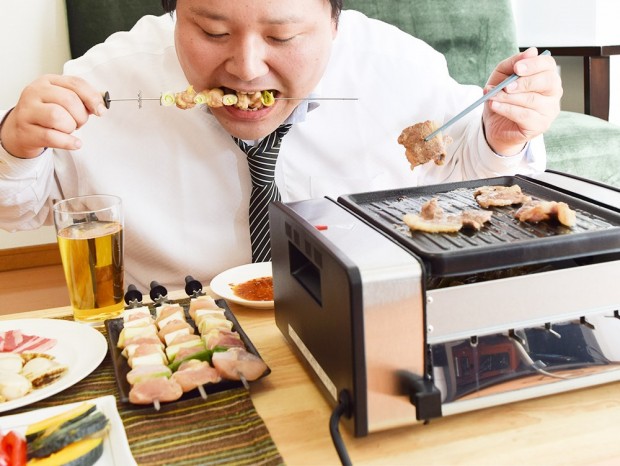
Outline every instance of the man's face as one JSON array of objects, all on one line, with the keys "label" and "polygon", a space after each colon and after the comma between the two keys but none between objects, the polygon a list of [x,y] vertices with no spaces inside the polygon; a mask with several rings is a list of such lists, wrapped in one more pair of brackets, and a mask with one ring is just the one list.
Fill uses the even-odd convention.
[{"label": "man's face", "polygon": [[[273,90],[276,97],[306,97],[318,83],[328,62],[332,42],[336,33],[336,25],[331,16],[331,4],[326,0],[177,0],[175,42],[180,62],[188,81],[197,92],[218,87],[243,92]],[[254,110],[242,110],[232,106],[213,108],[212,113],[229,133],[243,139],[259,139],[272,132],[290,115],[299,102],[280,100],[272,106]]]}]

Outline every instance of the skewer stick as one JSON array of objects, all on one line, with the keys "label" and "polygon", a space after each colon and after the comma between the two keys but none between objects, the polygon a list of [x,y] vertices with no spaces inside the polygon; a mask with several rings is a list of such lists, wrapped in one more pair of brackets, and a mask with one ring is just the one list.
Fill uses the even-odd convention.
[{"label": "skewer stick", "polygon": [[287,97],[276,97],[275,100],[296,100],[300,101],[304,100],[313,101],[356,101],[360,99],[354,97],[309,97],[305,98]]},{"label": "skewer stick", "polygon": [[198,385],[197,388],[202,398],[205,400],[207,399],[207,394],[205,390],[203,385]]},{"label": "skewer stick", "polygon": [[[110,108],[111,102],[137,102],[140,109],[142,108],[142,101],[157,101],[161,102],[161,96],[157,98],[153,97],[142,97],[141,91],[139,91],[136,98],[119,98],[111,99],[108,90],[103,94],[103,98],[106,108]],[[360,99],[356,97],[306,97],[302,98],[292,97],[276,97],[275,100],[283,100],[306,101],[356,101]]]},{"label": "skewer stick", "polygon": [[157,411],[161,410],[160,409],[160,403],[158,399],[155,399],[153,402],[154,409]]},{"label": "skewer stick", "polygon": [[250,387],[248,382],[244,375],[240,373],[238,373],[240,380],[244,386],[246,390],[248,390],[249,392]]}]

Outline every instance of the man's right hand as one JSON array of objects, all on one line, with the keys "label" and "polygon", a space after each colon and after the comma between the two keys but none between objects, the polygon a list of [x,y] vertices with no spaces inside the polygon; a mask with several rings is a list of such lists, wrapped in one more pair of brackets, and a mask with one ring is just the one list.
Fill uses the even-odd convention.
[{"label": "man's right hand", "polygon": [[7,152],[16,157],[23,158],[36,158],[48,147],[71,150],[80,149],[81,141],[71,133],[84,125],[91,114],[101,116],[106,110],[101,93],[81,78],[57,75],[46,75],[37,79],[24,89],[16,105],[7,116],[0,130],[0,141]]}]

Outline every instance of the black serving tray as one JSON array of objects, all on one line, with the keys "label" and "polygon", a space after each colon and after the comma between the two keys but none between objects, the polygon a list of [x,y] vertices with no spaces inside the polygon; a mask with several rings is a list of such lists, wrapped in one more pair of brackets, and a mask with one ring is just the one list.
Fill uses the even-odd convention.
[{"label": "black serving tray", "polygon": [[[105,320],[107,332],[108,343],[118,389],[119,393],[119,400],[124,403],[129,403],[129,392],[131,387],[127,380],[126,375],[131,369],[126,358],[122,355],[122,351],[117,345],[120,333],[124,325],[122,318]],[[225,300],[221,299],[215,301],[220,308],[222,308],[227,319],[233,323],[232,330],[238,333],[245,346],[247,351],[259,357],[261,357],[256,348],[241,327],[234,315],[230,310]],[[226,380],[222,379],[220,382],[203,385],[206,394],[221,392],[229,389],[243,387],[242,381]],[[196,327],[188,312],[190,300],[187,298],[179,300],[169,300],[169,304],[179,304],[183,307],[187,321],[194,327],[194,331],[197,333]],[[196,389],[185,393],[178,401],[193,398],[200,396],[200,392]],[[155,306],[149,303],[148,308],[152,315],[155,316]],[[259,379],[271,374],[271,369],[268,367]],[[166,405],[174,402],[162,403],[162,409]],[[151,405],[132,405],[139,406],[149,407]]]},{"label": "black serving tray", "polygon": [[[455,276],[605,254],[620,253],[620,213],[600,206],[595,203],[538,183],[530,178],[518,175],[485,179],[348,195],[338,198],[338,202],[376,228],[419,256],[424,263],[427,274],[434,276]],[[406,212],[419,213],[422,205],[433,198],[438,198],[439,204],[447,214],[457,213],[465,209],[481,209],[472,193],[479,187],[489,185],[510,186],[517,183],[524,193],[538,200],[565,202],[577,213],[577,223],[572,229],[556,222],[524,223],[514,218],[514,214],[520,206],[494,207],[492,220],[479,231],[462,230],[456,233],[438,234],[411,231],[402,220]]]}]

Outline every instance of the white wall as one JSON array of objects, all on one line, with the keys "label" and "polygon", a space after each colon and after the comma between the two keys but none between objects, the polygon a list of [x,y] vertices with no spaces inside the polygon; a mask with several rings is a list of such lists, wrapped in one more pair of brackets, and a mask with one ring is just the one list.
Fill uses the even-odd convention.
[{"label": "white wall", "polygon": [[[64,62],[70,58],[65,6],[64,0],[2,0],[0,4],[0,82],[0,109],[7,109],[14,106],[23,88],[40,75],[48,73],[60,73]],[[0,249],[37,244],[43,244],[57,241],[52,227],[45,227],[39,230],[27,232],[10,233],[0,230]]]},{"label": "white wall", "polygon": [[[616,0],[511,0],[515,14],[519,46],[525,47],[534,45],[545,46],[575,46],[620,45],[620,30],[617,26],[617,20],[620,13],[620,1]],[[555,57],[560,68],[564,89],[561,109],[578,112],[584,112],[583,79],[583,57]],[[609,121],[620,126],[620,56],[611,56],[610,61],[610,108]]]},{"label": "white wall", "polygon": [[23,87],[42,74],[49,73],[60,73],[63,65],[70,57],[65,6],[64,0],[2,0],[0,4],[0,62],[2,69],[0,73],[0,108],[10,108],[15,104]]}]

